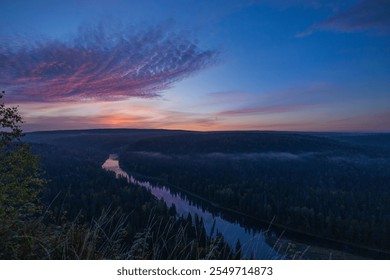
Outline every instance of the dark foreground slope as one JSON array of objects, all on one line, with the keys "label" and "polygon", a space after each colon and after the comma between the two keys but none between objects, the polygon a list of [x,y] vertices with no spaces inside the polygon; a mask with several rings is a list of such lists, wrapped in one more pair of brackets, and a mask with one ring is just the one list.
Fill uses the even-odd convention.
[{"label": "dark foreground slope", "polygon": [[271,222],[290,230],[345,244],[345,248],[354,247],[390,252],[390,154],[390,138],[388,134],[359,134],[264,132],[199,132],[156,130],[96,130],[92,131],[70,131],[29,134],[29,141],[43,142],[75,150],[79,149],[91,151],[101,163],[108,153],[119,152],[121,166],[128,172],[156,179],[234,211],[255,217],[260,221]]}]

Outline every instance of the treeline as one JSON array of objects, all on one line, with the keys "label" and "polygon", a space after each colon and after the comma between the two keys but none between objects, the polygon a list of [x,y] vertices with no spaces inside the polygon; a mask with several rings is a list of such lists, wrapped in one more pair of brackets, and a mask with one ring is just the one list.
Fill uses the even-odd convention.
[{"label": "treeline", "polygon": [[[130,173],[159,178],[165,183],[177,186],[220,205],[256,217],[261,220],[274,222],[287,228],[325,238],[390,252],[390,188],[390,161],[385,158],[381,159],[349,154],[339,156],[337,152],[288,154],[282,153],[220,153],[186,154],[161,153],[156,147],[150,152],[135,152],[130,150],[120,155],[121,167]],[[157,147],[171,145],[158,142]]]}]

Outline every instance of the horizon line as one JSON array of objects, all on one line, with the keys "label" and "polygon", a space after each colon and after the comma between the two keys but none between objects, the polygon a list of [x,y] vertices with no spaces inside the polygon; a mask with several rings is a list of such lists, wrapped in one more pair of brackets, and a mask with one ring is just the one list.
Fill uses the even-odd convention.
[{"label": "horizon line", "polygon": [[117,130],[147,130],[156,131],[160,130],[165,131],[187,132],[204,133],[237,132],[252,132],[275,133],[313,133],[318,134],[322,133],[337,134],[389,134],[390,130],[388,131],[312,131],[290,130],[266,130],[246,129],[242,130],[238,129],[228,130],[193,130],[177,129],[155,128],[87,128],[85,129],[55,129],[43,130],[25,131],[24,134],[35,133],[44,133],[51,132],[53,133],[58,132],[77,131],[81,132],[82,131],[97,131],[110,130],[114,131]]}]

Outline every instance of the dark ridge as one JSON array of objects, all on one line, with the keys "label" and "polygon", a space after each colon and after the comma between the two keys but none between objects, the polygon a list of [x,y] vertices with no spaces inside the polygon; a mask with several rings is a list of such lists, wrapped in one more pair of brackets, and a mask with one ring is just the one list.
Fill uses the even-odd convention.
[{"label": "dark ridge", "polygon": [[216,152],[225,153],[281,152],[297,153],[306,152],[336,152],[345,155],[352,153],[379,156],[384,153],[390,152],[390,134],[321,133],[269,131],[224,131],[202,132],[179,130],[151,129],[92,129],[90,130],[66,130],[31,132],[26,134],[25,141],[35,143],[43,143],[70,147],[75,146],[107,152],[122,150],[157,152],[168,154],[185,154],[212,153]]},{"label": "dark ridge", "polygon": [[270,151],[275,152],[308,152],[333,151],[356,152],[357,150],[335,139],[304,134],[277,132],[259,132],[247,131],[245,132],[211,132],[171,135],[165,135],[157,137],[143,139],[128,148],[133,150],[157,152],[169,154],[189,154],[218,152],[225,153],[235,153],[266,152]]}]

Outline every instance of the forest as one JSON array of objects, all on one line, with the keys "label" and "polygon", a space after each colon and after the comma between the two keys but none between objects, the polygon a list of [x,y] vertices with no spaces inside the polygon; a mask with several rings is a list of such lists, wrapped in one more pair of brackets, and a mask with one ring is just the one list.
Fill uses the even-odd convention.
[{"label": "forest", "polygon": [[78,149],[70,151],[57,146],[34,144],[32,148],[33,154],[38,154],[46,183],[41,191],[40,202],[42,210],[23,221],[23,228],[14,229],[29,237],[14,244],[11,237],[2,239],[1,258],[6,259],[231,259],[242,258],[239,249],[236,253],[225,243],[221,235],[211,238],[207,236],[201,219],[197,217],[176,217],[175,207],[168,208],[163,201],[158,201],[144,188],[130,184],[125,179],[116,179],[114,174],[102,170],[98,156]]},{"label": "forest", "polygon": [[185,131],[143,130],[98,130],[86,132],[53,132],[28,136],[35,141],[44,141],[70,149],[87,149],[104,158],[111,152],[118,152],[121,166],[127,172],[166,184],[176,189],[199,197],[218,205],[255,218],[262,222],[272,222],[277,227],[293,232],[337,242],[349,247],[371,250],[387,255],[390,250],[390,192],[389,188],[390,176],[390,136],[385,134],[300,133],[280,132],[224,132],[204,133]]},{"label": "forest", "polygon": [[209,136],[201,135],[162,137],[140,141],[122,153],[121,162],[125,169],[133,172],[159,178],[174,186],[179,186],[190,192],[201,196],[222,206],[253,216],[264,221],[272,221],[284,228],[345,243],[347,245],[358,245],[362,247],[390,251],[390,193],[389,189],[390,173],[389,147],[384,143],[389,143],[389,137],[378,136],[378,145],[371,145],[375,135],[362,136],[316,135],[272,133],[216,133]]}]

